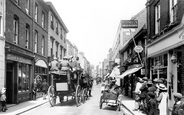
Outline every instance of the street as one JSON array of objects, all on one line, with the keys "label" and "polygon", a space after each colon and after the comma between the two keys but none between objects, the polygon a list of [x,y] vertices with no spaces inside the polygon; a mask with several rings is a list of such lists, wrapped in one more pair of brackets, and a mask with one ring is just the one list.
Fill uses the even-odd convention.
[{"label": "street", "polygon": [[66,101],[62,103],[57,103],[56,106],[52,107],[51,107],[49,103],[47,103],[41,106],[26,112],[19,115],[124,115],[122,111],[116,111],[117,108],[116,107],[112,107],[105,104],[103,104],[103,108],[101,109],[99,109],[99,103],[101,92],[100,94],[100,89],[101,89],[100,85],[94,85],[92,91],[92,97],[91,97],[83,104],[78,107],[76,107],[75,100],[72,100]]}]

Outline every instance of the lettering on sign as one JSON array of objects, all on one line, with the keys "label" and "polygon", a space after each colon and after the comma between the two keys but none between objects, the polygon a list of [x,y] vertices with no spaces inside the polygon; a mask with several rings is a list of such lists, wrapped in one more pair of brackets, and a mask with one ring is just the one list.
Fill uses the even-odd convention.
[{"label": "lettering on sign", "polygon": [[122,28],[138,28],[138,20],[123,20],[121,21],[122,23]]},{"label": "lettering on sign", "polygon": [[14,61],[22,62],[23,63],[32,64],[31,60],[29,59],[28,59],[18,56],[10,54],[8,54],[7,57],[7,59]]}]

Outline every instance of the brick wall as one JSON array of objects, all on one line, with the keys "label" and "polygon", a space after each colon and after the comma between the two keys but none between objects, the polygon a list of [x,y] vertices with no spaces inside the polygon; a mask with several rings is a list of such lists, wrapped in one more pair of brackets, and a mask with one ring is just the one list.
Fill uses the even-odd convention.
[{"label": "brick wall", "polygon": [[183,89],[181,89],[183,96],[184,94],[184,45],[182,46],[181,47],[182,51],[181,49],[182,53],[181,63],[182,65],[182,74],[181,77],[182,75],[181,81],[182,85],[181,88]]}]

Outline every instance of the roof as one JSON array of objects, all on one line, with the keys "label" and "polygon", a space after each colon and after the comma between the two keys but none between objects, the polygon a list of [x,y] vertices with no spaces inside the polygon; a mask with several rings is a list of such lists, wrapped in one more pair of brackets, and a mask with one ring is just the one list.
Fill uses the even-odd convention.
[{"label": "roof", "polygon": [[61,26],[63,26],[63,27],[67,33],[69,32],[68,28],[66,26],[60,16],[55,8],[51,2],[46,2],[46,3],[52,11],[57,17],[59,22],[60,22]]}]

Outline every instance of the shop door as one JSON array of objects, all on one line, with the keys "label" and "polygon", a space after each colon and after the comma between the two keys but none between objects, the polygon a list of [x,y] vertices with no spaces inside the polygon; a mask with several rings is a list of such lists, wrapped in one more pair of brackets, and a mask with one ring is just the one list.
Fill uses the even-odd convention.
[{"label": "shop door", "polygon": [[13,103],[13,94],[14,96],[13,91],[13,86],[14,88],[13,83],[13,68],[14,70],[13,66],[13,62],[7,62],[6,67],[6,86],[7,90],[6,93],[7,99],[7,103]]}]

